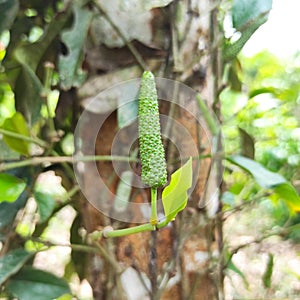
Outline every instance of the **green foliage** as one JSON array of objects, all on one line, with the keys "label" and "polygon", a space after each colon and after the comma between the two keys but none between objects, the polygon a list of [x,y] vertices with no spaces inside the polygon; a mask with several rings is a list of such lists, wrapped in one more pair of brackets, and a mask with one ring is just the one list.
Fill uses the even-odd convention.
[{"label": "green foliage", "polygon": [[74,86],[78,87],[83,83],[86,77],[86,74],[80,67],[82,60],[82,49],[84,44],[87,31],[92,17],[92,13],[88,10],[75,5],[73,8],[74,14],[74,23],[72,29],[66,30],[62,33],[62,40],[65,44],[67,48],[68,54],[60,56],[59,61],[59,66],[60,84],[63,89],[67,90]]},{"label": "green foliage", "polygon": [[265,168],[260,164],[248,158],[236,155],[229,158],[229,161],[241,167],[246,170],[254,177],[257,182],[261,187],[266,189],[270,188],[274,188],[277,186],[287,182],[285,178],[279,174],[270,171]]},{"label": "green foliage", "polygon": [[70,289],[66,281],[50,273],[40,270],[29,267],[25,267],[11,278],[8,284],[8,290],[16,297],[21,300],[30,300],[35,299],[44,300],[55,299],[61,296],[66,294],[70,294]]},{"label": "green foliage", "polygon": [[186,207],[188,199],[188,191],[192,185],[192,158],[190,158],[182,167],[177,170],[171,175],[171,179],[169,185],[165,187],[162,193],[162,201],[165,213],[166,221],[169,222],[175,219],[176,215]]},{"label": "green foliage", "polygon": [[[10,298],[47,300],[52,299],[71,299],[70,289],[65,280],[47,272],[33,268],[36,252],[30,253],[24,250],[30,248],[43,252],[53,244],[43,241],[52,223],[64,208],[73,209],[76,218],[70,226],[70,241],[79,252],[72,249],[65,277],[69,280],[76,272],[80,279],[85,279],[86,262],[81,251],[102,253],[102,249],[86,244],[88,239],[81,234],[83,214],[78,200],[71,197],[76,193],[72,169],[66,164],[50,164],[47,160],[35,166],[35,158],[29,155],[57,156],[72,153],[74,148],[66,146],[72,142],[71,125],[60,129],[55,114],[57,96],[63,109],[73,113],[75,101],[69,107],[65,104],[64,91],[83,84],[87,74],[82,69],[85,62],[84,54],[91,55],[89,47],[91,43],[122,46],[127,42],[137,39],[143,42],[144,36],[136,36],[139,29],[123,33],[126,39],[120,37],[113,27],[109,26],[103,15],[98,16],[93,2],[79,1],[27,1],[5,0],[0,2],[0,30],[1,36],[0,55],[0,121],[1,129],[17,135],[13,136],[4,133],[0,140],[1,168],[9,166],[11,174],[0,173],[0,247],[4,254],[0,260],[0,279],[1,291]],[[289,225],[285,237],[299,239],[299,217],[296,213],[300,208],[297,182],[300,178],[299,90],[300,72],[299,63],[283,62],[265,51],[252,58],[237,57],[238,53],[252,35],[266,20],[271,1],[244,1],[233,1],[232,15],[235,33],[242,36],[235,42],[234,38],[225,42],[223,56],[227,70],[227,88],[220,94],[226,144],[226,155],[230,156],[224,177],[229,189],[223,196],[224,210],[234,209],[236,205],[258,200],[267,204],[275,225],[282,227]],[[142,176],[144,183],[154,188],[163,186],[167,182],[166,164],[160,130],[158,105],[154,76],[149,72],[145,72],[142,79],[139,101],[134,101],[118,110],[118,124],[120,128],[129,124],[137,114],[139,105]],[[172,174],[169,185],[162,191],[162,201],[166,219],[154,225],[146,224],[111,233],[111,237],[157,229],[172,221],[188,203],[188,191],[192,184],[192,158]],[[131,196],[133,173],[124,172],[118,186],[114,210],[125,210]],[[50,170],[59,174],[68,193],[54,191],[48,183],[41,189],[36,178]],[[144,13],[139,23],[150,25],[144,18],[151,8],[169,5],[173,0],[134,1]],[[128,15],[120,13],[120,9],[112,10],[111,15],[116,24],[132,27],[131,23],[127,24],[128,16],[134,17],[135,10],[128,11],[122,1],[115,1]],[[211,116],[203,100],[197,95],[198,105],[211,131],[215,136],[219,127]],[[262,281],[266,288],[270,288],[273,269],[273,258],[270,255]],[[233,262],[231,256],[226,267],[238,274],[248,286],[246,275]],[[16,169],[15,164],[32,161],[30,167]],[[52,106],[47,102],[53,89],[57,94]],[[45,65],[50,63],[54,71],[48,79]],[[40,147],[34,147],[34,137],[39,137],[45,143],[37,143]],[[95,27],[100,18],[103,25],[97,32]],[[127,71],[121,74],[127,78]],[[56,181],[56,188],[62,188]],[[107,2],[107,7],[111,7],[112,3]]]},{"label": "green foliage", "polygon": [[[16,112],[11,118],[7,118],[4,123],[3,122],[2,128],[10,132],[16,133],[26,137],[30,137],[30,132],[28,127],[24,118],[21,113]],[[20,139],[5,135],[3,139],[6,144],[14,150],[24,155],[28,156],[30,152],[29,145],[30,144],[26,141]]]},{"label": "green foliage", "polygon": [[40,218],[39,222],[42,223],[49,219],[50,215],[51,216],[56,205],[56,204],[55,200],[51,194],[44,193],[42,192],[36,191],[34,194],[34,196],[38,206],[38,210],[39,212]]},{"label": "green foliage", "polygon": [[266,0],[262,1],[258,0],[234,0],[233,2],[232,13],[233,27],[239,30],[245,26],[249,23],[258,18],[261,18],[264,14],[269,12],[271,10],[272,6],[272,0]]},{"label": "green foliage", "polygon": [[254,178],[259,185],[264,189],[272,189],[275,194],[270,198],[276,200],[281,199],[285,200],[287,204],[291,209],[291,211],[300,211],[300,197],[295,189],[284,177],[277,173],[272,172],[263,167],[261,164],[245,157],[239,156],[231,156],[228,160],[233,163],[239,166],[249,172]]},{"label": "green foliage", "polygon": [[18,12],[19,6],[19,1],[17,0],[5,0],[0,2],[0,35],[4,29],[5,30],[6,30],[10,28]]},{"label": "green foliage", "polygon": [[155,188],[163,186],[167,181],[167,173],[164,148],[162,142],[161,137],[159,115],[157,94],[154,77],[152,73],[148,71],[145,71],[142,77],[139,98],[139,133],[140,153],[142,168],[142,179],[143,183],[151,187]]},{"label": "green foliage", "polygon": [[273,271],[274,263],[274,256],[271,254],[269,254],[267,263],[265,271],[262,278],[263,282],[265,288],[270,288],[271,286],[271,280]]},{"label": "green foliage", "polygon": [[8,174],[0,173],[0,188],[1,192],[0,197],[0,203],[3,201],[12,202],[16,200],[21,194],[24,190],[26,186],[26,183],[22,180],[18,178]]},{"label": "green foliage", "polygon": [[253,0],[249,1],[245,0],[234,0],[232,8],[232,15],[233,27],[241,34],[238,40],[232,43],[228,43],[224,49],[223,57],[225,61],[229,61],[234,59],[242,49],[246,43],[257,29],[268,20],[268,13],[272,7],[272,0],[258,1],[260,0]]},{"label": "green foliage", "polygon": [[[28,194],[25,190],[19,197],[17,200],[11,203],[6,201],[0,203],[0,230],[1,230],[13,223],[14,220],[19,210],[23,208],[24,207],[26,203],[28,198]],[[14,186],[15,189],[18,189],[18,186]]]},{"label": "green foliage", "polygon": [[0,259],[0,264],[1,268],[0,269],[0,285],[1,285],[13,275],[17,273],[23,266],[30,257],[32,257],[32,253],[27,252],[23,249],[16,249],[7,254],[1,258]]},{"label": "green foliage", "polygon": [[228,259],[228,260],[226,264],[227,265],[227,269],[232,271],[238,275],[242,279],[245,286],[246,287],[248,288],[249,287],[249,283],[247,279],[245,274],[236,266],[232,260],[232,256],[231,256],[228,254],[227,253]]}]

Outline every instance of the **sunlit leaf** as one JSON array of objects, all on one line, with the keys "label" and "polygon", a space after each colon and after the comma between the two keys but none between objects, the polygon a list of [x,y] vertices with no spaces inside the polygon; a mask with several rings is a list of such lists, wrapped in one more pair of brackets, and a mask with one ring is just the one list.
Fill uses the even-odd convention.
[{"label": "sunlit leaf", "polygon": [[[6,119],[2,127],[4,129],[8,131],[22,135],[29,138],[30,134],[29,129],[23,116],[21,113],[17,112],[10,118]],[[29,155],[29,144],[28,142],[21,139],[16,138],[5,135],[4,135],[3,139],[6,144],[14,150],[24,155]]]},{"label": "sunlit leaf", "polygon": [[275,194],[271,197],[274,199],[281,199],[285,201],[292,211],[300,211],[300,198],[296,190],[283,176],[278,173],[272,172],[267,169],[257,162],[245,157],[239,156],[231,156],[228,160],[233,163],[239,166],[251,174],[259,185],[263,188],[268,189],[273,189]]},{"label": "sunlit leaf", "polygon": [[71,294],[65,294],[56,299],[57,300],[70,300],[74,299]]},{"label": "sunlit leaf", "polygon": [[292,185],[291,183],[287,182],[276,186],[274,190],[276,194],[273,196],[276,197],[276,195],[279,199],[283,199],[291,210],[294,211],[300,211],[300,198],[296,190]]},{"label": "sunlit leaf", "polygon": [[74,5],[74,20],[73,27],[69,30],[64,31],[62,34],[62,40],[65,44],[67,48],[68,54],[59,56],[59,69],[60,81],[62,88],[67,90],[74,86],[78,86],[82,84],[86,78],[86,74],[80,67],[82,59],[82,50],[86,36],[90,23],[92,17],[92,13],[88,9],[83,9],[76,5]]},{"label": "sunlit leaf", "polygon": [[172,174],[170,184],[163,190],[162,195],[162,201],[165,213],[166,221],[170,221],[174,219],[178,213],[186,207],[188,199],[188,190],[192,184],[192,158],[190,158],[183,166]]},{"label": "sunlit leaf", "polygon": [[241,156],[237,155],[235,156],[231,156],[228,160],[233,163],[239,166],[250,173],[255,179],[258,184],[263,188],[273,188],[279,185],[287,182],[285,178],[281,175],[270,171],[257,162],[248,158]]},{"label": "sunlit leaf", "polygon": [[12,202],[16,200],[24,190],[26,186],[26,185],[23,180],[20,179],[8,174],[1,173],[0,176],[0,192],[1,190],[0,197],[0,202],[6,201],[8,202]]},{"label": "sunlit leaf", "polygon": [[70,289],[66,281],[50,273],[40,270],[29,267],[24,267],[21,271],[11,278],[9,282],[7,287],[10,292],[16,297],[21,300],[34,300],[32,299],[44,300],[55,299],[61,296],[66,294],[70,294]]},{"label": "sunlit leaf", "polygon": [[23,249],[17,249],[7,253],[6,255],[0,258],[0,286],[11,276],[18,272],[26,262],[32,255],[32,254],[28,252]]}]

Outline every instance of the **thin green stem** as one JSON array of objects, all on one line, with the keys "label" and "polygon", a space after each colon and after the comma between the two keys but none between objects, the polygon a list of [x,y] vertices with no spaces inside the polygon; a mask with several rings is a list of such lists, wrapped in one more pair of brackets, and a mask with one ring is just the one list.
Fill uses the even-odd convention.
[{"label": "thin green stem", "polygon": [[197,102],[199,107],[206,122],[209,128],[213,135],[213,136],[217,136],[219,132],[218,123],[217,119],[213,116],[211,111],[208,108],[205,102],[202,98],[200,94],[197,94],[196,97]]},{"label": "thin green stem", "polygon": [[53,74],[54,66],[51,62],[46,62],[44,65],[45,71],[44,86],[44,90],[43,95],[45,99],[45,102],[47,110],[48,116],[47,120],[49,128],[51,132],[51,134],[56,133],[55,126],[54,122],[53,117],[51,114],[51,110],[49,101],[49,97],[51,89],[51,83]]},{"label": "thin green stem", "polygon": [[156,227],[153,225],[149,223],[145,223],[147,224],[144,224],[133,227],[123,229],[115,230],[111,230],[103,231],[103,236],[107,238],[111,238],[125,236],[141,232],[150,231],[156,230]]},{"label": "thin green stem", "polygon": [[15,132],[3,129],[0,128],[0,134],[14,138],[22,140],[28,142],[36,144],[42,147],[43,148],[47,148],[48,146],[48,144],[44,142],[44,141],[37,138],[35,138],[27,136],[22,135]]},{"label": "thin green stem", "polygon": [[155,225],[158,223],[157,210],[157,188],[155,188],[151,187],[151,209],[150,224]]}]

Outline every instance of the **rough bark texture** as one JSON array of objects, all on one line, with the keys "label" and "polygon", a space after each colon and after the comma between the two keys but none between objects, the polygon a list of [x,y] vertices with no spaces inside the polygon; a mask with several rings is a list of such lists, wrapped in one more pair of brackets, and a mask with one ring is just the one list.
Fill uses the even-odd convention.
[{"label": "rough bark texture", "polygon": [[[110,257],[121,269],[121,274],[113,264],[103,257],[90,257],[89,279],[94,291],[94,299],[173,299],[194,299],[209,300],[222,298],[222,265],[220,268],[221,226],[216,213],[208,218],[206,206],[199,207],[199,202],[203,197],[210,171],[211,159],[202,159],[200,163],[200,169],[194,191],[190,197],[187,209],[182,213],[168,226],[156,232],[147,232],[114,239],[101,240],[103,247]],[[165,42],[167,46],[159,50],[148,49],[144,57],[155,73],[184,82],[193,88],[200,91],[202,96],[211,106],[215,103],[219,86],[218,79],[220,75],[219,53],[217,47],[219,35],[216,17],[217,10],[215,1],[202,0],[181,2],[174,1],[169,7],[151,12],[159,22],[152,24],[153,30],[166,35]],[[211,134],[209,130],[205,132],[194,117],[186,111],[173,104],[161,102],[161,113],[170,115],[187,129],[202,155],[209,154],[211,151],[208,139]],[[117,130],[117,112],[113,111],[102,127],[98,135],[96,146],[96,155],[111,155],[111,147]],[[85,201],[84,223],[88,233],[108,225],[121,228],[136,225],[120,223],[101,214]],[[113,194],[115,194],[119,179],[115,173],[111,162],[98,162],[97,166],[100,175]],[[95,178],[99,175],[86,170],[82,176],[88,191],[88,198],[106,199],[107,196],[95,182]],[[121,59],[123,71],[115,71],[116,78],[124,80],[120,72],[126,72],[132,77],[138,77],[143,71],[137,67],[132,74],[133,67],[129,67],[125,60]],[[179,25],[174,17],[179,3],[186,12],[182,15],[185,19],[184,38],[179,36]],[[89,133],[97,129],[92,127],[102,115],[90,113],[90,120],[82,132],[88,142]],[[132,188],[131,201],[144,202],[148,195],[148,191]],[[165,141],[168,161],[177,158],[177,151],[170,142]],[[110,85],[106,78],[113,73],[106,73],[91,79],[101,85],[101,89]],[[187,156],[193,155],[184,137],[179,134],[177,138]],[[186,107],[197,113],[198,107],[195,99],[186,99]],[[105,49],[104,54],[107,60],[114,56],[114,50]],[[122,133],[125,145],[127,136],[132,128]],[[179,165],[170,165],[169,172],[173,172]],[[119,48],[117,57],[123,57]],[[139,166],[135,165],[135,171],[139,173]],[[89,56],[89,64],[93,63],[93,59]],[[171,136],[174,127],[170,127]],[[97,53],[96,49],[92,49],[93,53]],[[142,214],[138,210],[135,215]],[[131,64],[133,59],[127,59]],[[212,180],[217,180],[216,176]]]}]

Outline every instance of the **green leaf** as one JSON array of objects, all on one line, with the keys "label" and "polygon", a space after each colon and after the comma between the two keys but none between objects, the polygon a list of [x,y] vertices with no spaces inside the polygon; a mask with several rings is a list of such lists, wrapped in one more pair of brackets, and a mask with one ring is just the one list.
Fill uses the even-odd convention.
[{"label": "green leaf", "polygon": [[300,198],[295,188],[288,182],[284,183],[283,183],[275,187],[274,192],[275,190],[275,196],[274,194],[272,198],[278,198],[284,200],[288,206],[292,211],[300,211]]},{"label": "green leaf", "polygon": [[68,49],[68,54],[64,56],[61,55],[59,58],[59,71],[61,87],[66,90],[67,90],[74,86],[80,86],[84,81],[86,77],[86,74],[80,67],[82,60],[82,48],[83,48],[87,32],[92,18],[92,14],[89,10],[80,8],[79,6],[75,5],[73,9],[74,9],[74,23],[72,29],[62,33],[62,40],[65,44]]},{"label": "green leaf", "polygon": [[183,166],[172,174],[170,184],[163,190],[162,195],[162,201],[164,209],[166,220],[168,222],[172,221],[180,211],[181,211],[186,207],[188,199],[188,193],[187,195],[188,190],[192,185],[192,158],[190,158]]},{"label": "green leaf", "polygon": [[42,36],[39,40],[34,43],[20,44],[22,45],[18,46],[14,52],[14,57],[20,64],[29,68],[34,72],[36,72],[37,68],[45,54],[49,49],[56,37],[60,34],[62,29],[66,23],[70,16],[70,12],[68,10],[66,13],[62,13],[53,18]]},{"label": "green leaf", "polygon": [[57,300],[70,300],[74,299],[71,294],[65,294],[56,299]]},{"label": "green leaf", "polygon": [[39,223],[42,223],[46,221],[52,214],[56,205],[56,202],[53,196],[50,194],[37,191],[34,194],[35,199],[37,203],[39,213],[40,217]]},{"label": "green leaf", "polygon": [[249,92],[249,99],[254,97],[258,95],[265,94],[272,94],[276,96],[278,96],[279,92],[279,90],[274,87],[260,87],[262,88],[255,89]]},{"label": "green leaf", "polygon": [[249,284],[245,275],[233,262],[231,258],[230,260],[227,264],[227,268],[232,271],[239,275],[242,279],[245,286],[247,289],[249,286]]},{"label": "green leaf", "polygon": [[[10,118],[6,119],[2,126],[3,129],[28,137],[30,136],[30,133],[28,127],[24,118],[22,114],[18,112],[17,112]],[[3,139],[6,144],[12,149],[24,155],[29,155],[29,143],[23,140],[4,135]]]},{"label": "green leaf", "polygon": [[11,175],[2,173],[0,175],[0,192],[1,190],[0,197],[0,202],[6,201],[8,202],[12,202],[16,200],[21,194],[24,190],[26,186],[25,182],[22,180]]},{"label": "green leaf", "polygon": [[232,10],[232,14],[233,26],[241,33],[241,37],[237,41],[232,44],[226,45],[223,52],[223,57],[225,61],[229,61],[236,57],[246,43],[257,29],[268,20],[268,13],[272,7],[272,0],[266,0],[262,1],[258,0],[234,0]]},{"label": "green leaf", "polygon": [[257,162],[248,158],[242,156],[236,155],[237,156],[232,156],[228,158],[229,161],[234,164],[242,168],[251,174],[255,179],[258,184],[263,188],[270,189],[268,188],[273,188],[279,185],[287,182],[285,178],[281,175],[270,171]]},{"label": "green leaf", "polygon": [[0,3],[0,34],[3,30],[7,30],[10,29],[10,28],[13,23],[16,16],[18,12],[19,6],[19,1],[17,0],[2,0]]},{"label": "green leaf", "polygon": [[0,202],[0,229],[1,229],[12,224],[12,223],[16,216],[19,210],[24,207],[28,199],[28,194],[26,190],[25,190],[20,196],[17,200],[11,203],[7,202]]},{"label": "green leaf", "polygon": [[250,22],[249,26],[247,26],[243,29],[241,37],[235,42],[232,44],[225,45],[224,52],[223,50],[223,55],[224,61],[228,62],[229,61],[235,58],[242,49],[246,43],[258,28],[267,21],[267,16],[262,16],[251,22]]},{"label": "green leaf", "polygon": [[50,273],[30,267],[24,267],[21,271],[11,278],[9,282],[7,287],[10,292],[16,297],[20,300],[46,300],[55,299],[65,294],[70,294],[70,289],[66,281]]},{"label": "green leaf", "polygon": [[262,278],[263,282],[265,288],[270,288],[271,286],[271,279],[273,271],[274,261],[274,256],[271,254],[269,254],[268,260],[265,271]]},{"label": "green leaf", "polygon": [[228,158],[230,162],[235,164],[242,168],[251,174],[259,185],[263,188],[268,189],[273,189],[275,193],[272,197],[273,199],[278,200],[278,198],[284,200],[289,207],[293,211],[300,211],[300,198],[295,188],[281,175],[270,171],[261,165],[261,164],[250,159],[242,156],[232,156]]},{"label": "green leaf", "polygon": [[15,93],[16,109],[21,112],[22,112],[26,119],[29,124],[31,125],[38,121],[41,116],[40,115],[41,106],[43,101],[41,95],[43,87],[41,82],[37,76],[34,72],[28,65],[22,64],[21,69],[16,80],[15,87]]},{"label": "green leaf", "polygon": [[239,133],[241,141],[242,151],[242,155],[251,159],[254,159],[255,153],[255,142],[253,137],[246,131],[242,128],[239,127]]},{"label": "green leaf", "polygon": [[272,0],[235,0],[233,1],[232,12],[233,26],[238,30],[244,26],[248,23],[258,18],[262,15],[267,13],[271,10],[272,6]]},{"label": "green leaf", "polygon": [[32,254],[28,252],[23,249],[17,249],[8,253],[0,259],[0,286],[11,276],[18,272],[26,262],[32,255]]}]

